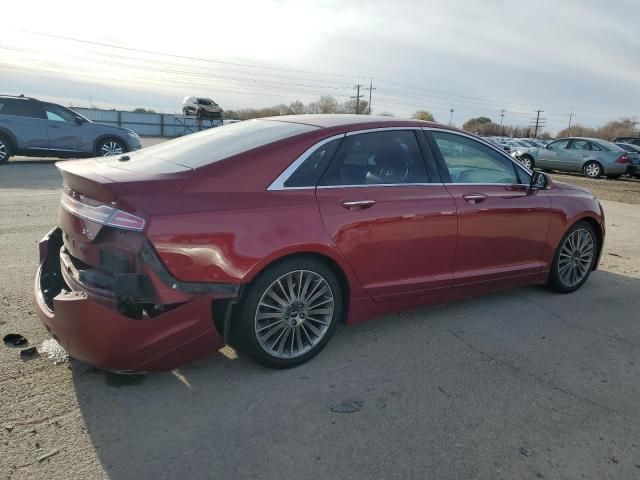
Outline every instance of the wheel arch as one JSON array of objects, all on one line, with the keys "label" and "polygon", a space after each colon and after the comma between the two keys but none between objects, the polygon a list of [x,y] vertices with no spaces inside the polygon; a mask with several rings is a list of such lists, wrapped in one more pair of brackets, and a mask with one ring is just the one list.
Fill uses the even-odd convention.
[{"label": "wheel arch", "polygon": [[11,131],[5,128],[0,127],[0,136],[1,136],[7,139],[11,145],[10,145],[14,153],[16,153],[18,149],[18,145],[17,140],[15,136]]},{"label": "wheel arch", "polygon": [[308,249],[297,251],[286,251],[271,257],[260,262],[247,273],[243,282],[247,286],[254,282],[262,272],[273,266],[293,258],[312,258],[322,262],[329,267],[331,271],[335,274],[341,288],[342,292],[343,305],[341,323],[345,323],[348,316],[348,307],[353,291],[360,285],[353,285],[355,280],[349,268],[340,257],[338,259],[334,253],[326,250],[314,249]]},{"label": "wheel arch", "polygon": [[119,141],[123,143],[126,147],[126,151],[130,151],[130,147],[128,141],[118,134],[110,133],[100,135],[94,140],[93,149],[94,154],[99,155],[98,148],[100,143],[108,139],[114,139]]}]

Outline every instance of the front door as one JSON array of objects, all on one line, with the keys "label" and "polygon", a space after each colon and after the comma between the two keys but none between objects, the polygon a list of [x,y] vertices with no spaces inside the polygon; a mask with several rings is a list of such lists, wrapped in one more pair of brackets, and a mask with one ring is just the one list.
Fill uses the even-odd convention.
[{"label": "front door", "polygon": [[455,202],[442,183],[432,183],[434,175],[427,174],[423,154],[429,154],[426,142],[421,148],[417,135],[422,133],[418,130],[388,130],[376,132],[349,134],[317,188],[317,196],[323,221],[328,232],[351,266],[366,291],[378,302],[429,292],[451,289],[457,226]]},{"label": "front door", "polygon": [[508,157],[488,146],[470,137],[452,132],[433,131],[427,133],[436,152],[436,158],[444,172],[446,187],[455,200],[458,216],[458,238],[454,266],[454,284],[460,286],[470,284],[538,274],[543,266],[542,255],[546,241],[549,221],[548,210],[550,201],[543,191],[529,189],[529,174]]},{"label": "front door", "polygon": [[86,126],[75,121],[76,117],[71,111],[54,104],[44,104],[44,114],[47,122],[49,143],[49,150],[70,153],[81,151],[83,130]]},{"label": "front door", "polygon": [[548,144],[546,147],[539,149],[536,161],[536,167],[551,169],[565,170],[570,167],[571,163],[569,158],[570,154],[567,150],[569,143],[569,139],[562,139]]}]

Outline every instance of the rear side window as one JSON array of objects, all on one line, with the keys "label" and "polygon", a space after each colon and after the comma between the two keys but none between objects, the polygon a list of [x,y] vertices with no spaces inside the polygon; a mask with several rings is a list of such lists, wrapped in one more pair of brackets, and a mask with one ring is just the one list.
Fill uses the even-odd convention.
[{"label": "rear side window", "polygon": [[346,138],[345,151],[341,152],[332,164],[321,183],[324,186],[375,185],[390,185],[420,183],[429,183],[425,164],[414,132],[410,130],[390,130],[386,131],[358,134]]},{"label": "rear side window", "polygon": [[284,183],[284,187],[290,188],[293,187],[315,187],[324,172],[328,166],[340,145],[342,138],[329,141],[315,149],[290,176]]},{"label": "rear side window", "polygon": [[42,118],[42,109],[40,105],[34,102],[23,100],[13,100],[11,101],[6,101],[4,106],[2,109],[2,114],[34,118]]},{"label": "rear side window", "polygon": [[167,162],[191,168],[196,168],[213,163],[244,152],[281,140],[318,129],[319,127],[297,123],[267,120],[249,120],[213,128],[146,148],[143,152],[150,157],[154,157]]}]

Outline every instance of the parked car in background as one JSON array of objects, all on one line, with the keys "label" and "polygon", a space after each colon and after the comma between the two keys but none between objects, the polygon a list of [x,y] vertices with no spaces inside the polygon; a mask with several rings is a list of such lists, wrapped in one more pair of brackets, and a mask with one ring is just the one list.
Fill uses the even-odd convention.
[{"label": "parked car in background", "polygon": [[93,122],[70,109],[56,104],[22,96],[6,96],[0,96],[0,163],[6,162],[12,155],[20,155],[36,157],[70,158],[117,155],[142,148],[137,133],[127,129]]},{"label": "parked car in background", "polygon": [[200,118],[215,119],[222,119],[223,109],[213,100],[211,98],[193,97],[185,97],[182,103],[184,115],[192,115]]},{"label": "parked car in background", "polygon": [[544,147],[531,152],[532,158],[532,167],[551,170],[557,170],[571,172],[581,172],[589,178],[598,178],[604,175],[610,178],[617,178],[624,174],[631,172],[632,168],[631,161],[626,151],[615,144],[601,139],[577,137],[572,137],[555,140]]},{"label": "parked car in background", "polygon": [[616,145],[626,151],[631,161],[632,167],[630,172],[635,178],[640,178],[640,146],[628,143],[616,143]]},{"label": "parked car in background", "polygon": [[604,237],[603,208],[586,189],[554,181],[541,172],[531,172],[502,151],[474,135],[435,123],[359,115],[299,115],[250,120],[204,131],[134,152],[128,160],[106,159],[58,163],[64,185],[57,225],[39,244],[40,263],[35,282],[35,296],[41,320],[72,357],[110,370],[166,370],[216,351],[228,342],[267,367],[290,368],[311,359],[328,343],[340,322],[351,324],[385,313],[516,286],[542,284],[565,294],[581,287],[598,264]]},{"label": "parked car in background", "polygon": [[633,144],[639,146],[640,146],[640,137],[617,137],[614,139],[614,143],[624,143]]}]

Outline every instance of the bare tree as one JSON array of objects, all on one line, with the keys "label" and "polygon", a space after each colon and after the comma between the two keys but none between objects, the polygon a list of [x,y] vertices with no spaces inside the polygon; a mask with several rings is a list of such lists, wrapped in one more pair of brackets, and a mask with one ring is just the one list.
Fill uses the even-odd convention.
[{"label": "bare tree", "polygon": [[326,114],[333,113],[337,113],[338,109],[338,103],[333,96],[321,96],[317,103],[319,112],[318,113]]},{"label": "bare tree", "polygon": [[303,103],[299,100],[290,103],[289,108],[290,112],[293,114],[301,114],[305,113],[305,107]]},{"label": "bare tree", "polygon": [[417,110],[412,116],[413,119],[435,122],[435,119],[432,113],[426,110]]}]

